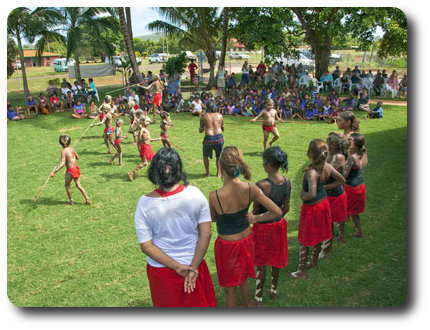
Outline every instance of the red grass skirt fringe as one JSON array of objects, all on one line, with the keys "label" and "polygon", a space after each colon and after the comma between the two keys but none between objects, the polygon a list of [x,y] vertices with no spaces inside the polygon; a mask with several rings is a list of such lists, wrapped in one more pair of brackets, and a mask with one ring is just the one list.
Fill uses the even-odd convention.
[{"label": "red grass skirt fringe", "polygon": [[347,195],[347,214],[350,215],[358,214],[363,213],[365,209],[366,193],[366,188],[364,183],[362,183],[362,184],[356,187],[352,187],[345,185],[344,186],[345,191]]},{"label": "red grass skirt fringe", "polygon": [[142,163],[144,160],[144,156],[149,163],[153,158],[154,156],[154,154],[150,145],[148,144],[141,143],[140,146],[140,156],[142,160]]},{"label": "red grass skirt fringe", "polygon": [[287,223],[285,219],[282,219],[273,223],[257,223],[253,225],[252,230],[254,237],[254,245],[255,257],[254,266],[271,266],[279,268],[283,268],[287,266],[288,262],[288,250],[287,227]]},{"label": "red grass skirt fringe", "polygon": [[214,289],[212,281],[206,262],[203,260],[198,269],[199,273],[197,278],[195,290],[191,293],[184,293],[184,278],[179,275],[172,269],[165,267],[154,267],[148,264],[147,265],[147,274],[150,286],[151,296],[154,307],[216,307],[216,301]]},{"label": "red grass skirt fringe", "polygon": [[347,210],[347,196],[345,192],[338,196],[326,196],[329,201],[331,210],[332,222],[341,222],[346,221],[348,217]]},{"label": "red grass skirt fringe", "polygon": [[75,167],[67,169],[66,172],[71,174],[72,178],[79,178],[81,174],[80,171],[79,167],[76,165]]},{"label": "red grass skirt fringe", "polygon": [[302,245],[309,247],[320,243],[332,237],[331,222],[331,215],[330,204],[327,198],[313,205],[303,203],[301,210],[299,223],[298,240]]},{"label": "red grass skirt fringe", "polygon": [[229,287],[238,286],[245,282],[250,277],[255,279],[256,277],[254,266],[254,247],[253,236],[252,232],[249,236],[239,241],[228,241],[218,237],[215,242],[215,256],[218,279],[220,287]]}]

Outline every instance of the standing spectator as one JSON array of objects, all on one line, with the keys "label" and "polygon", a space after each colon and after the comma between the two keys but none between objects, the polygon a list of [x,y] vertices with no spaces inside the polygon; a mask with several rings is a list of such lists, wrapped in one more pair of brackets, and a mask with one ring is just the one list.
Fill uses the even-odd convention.
[{"label": "standing spectator", "polygon": [[263,77],[263,76],[266,71],[266,67],[264,63],[262,62],[264,61],[260,61],[259,65],[257,67],[257,69],[256,69],[260,76]]},{"label": "standing spectator", "polygon": [[400,81],[398,93],[397,97],[401,97],[401,93],[403,92],[403,97],[404,99],[407,95],[407,74],[404,74],[404,75],[401,81]]},{"label": "standing spectator", "polygon": [[191,59],[191,63],[188,66],[188,67],[190,74],[190,78],[191,82],[193,82],[195,77],[195,72],[198,67],[194,62],[194,59]]},{"label": "standing spectator", "polygon": [[153,307],[216,307],[215,294],[211,277],[206,263],[204,259],[211,237],[211,217],[207,200],[200,190],[196,187],[188,185],[187,178],[182,167],[182,161],[178,153],[173,148],[164,148],[159,150],[152,160],[148,170],[148,179],[159,188],[140,198],[136,208],[135,217],[135,227],[138,240],[142,251],[147,257],[147,271]]},{"label": "standing spectator", "polygon": [[249,62],[245,61],[241,69],[242,76],[241,77],[241,85],[248,85],[249,83],[249,72],[248,63]]},{"label": "standing spectator", "polygon": [[223,91],[225,87],[225,73],[224,68],[223,66],[219,66],[218,68],[217,83],[218,95],[223,95]]}]

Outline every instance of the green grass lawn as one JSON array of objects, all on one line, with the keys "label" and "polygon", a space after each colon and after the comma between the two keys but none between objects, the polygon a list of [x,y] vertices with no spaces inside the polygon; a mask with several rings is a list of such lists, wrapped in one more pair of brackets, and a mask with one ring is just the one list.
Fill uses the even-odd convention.
[{"label": "green grass lawn", "polygon": [[[83,195],[72,185],[75,206],[66,206],[67,197],[64,185],[64,168],[51,180],[37,203],[32,202],[59,158],[61,148],[58,142],[59,135],[65,132],[72,137],[72,144],[90,124],[90,120],[73,120],[68,112],[19,122],[10,122],[7,126],[7,274],[9,300],[18,306],[106,307],[143,307],[152,306],[146,274],[146,258],[139,248],[134,229],[134,212],[139,197],[155,188],[145,176],[147,167],[137,173],[134,182],[128,182],[127,172],[136,167],[140,160],[136,146],[125,140],[124,147],[124,167],[111,166],[102,138],[103,127],[95,127],[89,130],[76,147],[80,157],[81,181],[93,202],[92,206],[85,205]],[[336,125],[324,123],[278,123],[281,136],[278,145],[289,153],[289,173],[292,183],[291,207],[288,215],[289,265],[281,271],[277,301],[271,301],[265,293],[263,297],[264,304],[269,307],[368,307],[396,306],[402,304],[407,294],[407,106],[385,106],[383,120],[361,120],[361,131],[366,137],[370,162],[365,174],[367,193],[366,211],[362,216],[364,239],[347,238],[347,244],[336,243],[330,259],[320,261],[318,268],[308,272],[308,279],[303,281],[288,278],[286,273],[298,269],[298,252],[297,231],[301,203],[299,198],[303,169],[307,164],[306,152],[309,141],[314,138],[325,138],[330,131],[338,129]],[[180,152],[190,183],[200,188],[205,195],[223,184],[215,175],[215,163],[211,162],[211,178],[201,177],[204,170],[201,147],[202,135],[198,133],[199,119],[186,114],[171,115],[176,128],[168,132],[174,142],[186,150]],[[225,145],[235,145],[242,149],[254,182],[265,177],[261,159],[262,134],[260,125],[238,117],[225,117]],[[224,306],[224,294],[218,285],[213,249],[216,236],[216,225],[212,224],[213,234],[206,258],[215,287],[218,305]],[[349,220],[346,226],[347,235],[353,233],[353,225]],[[159,134],[159,125],[150,126],[154,136]],[[154,153],[161,147],[161,143],[153,143]]]}]

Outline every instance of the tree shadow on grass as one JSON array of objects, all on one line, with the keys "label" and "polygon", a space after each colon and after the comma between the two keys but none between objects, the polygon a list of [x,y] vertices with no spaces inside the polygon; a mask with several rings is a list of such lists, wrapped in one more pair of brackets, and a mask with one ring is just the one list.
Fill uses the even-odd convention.
[{"label": "tree shadow on grass", "polygon": [[113,156],[114,153],[110,154],[106,153],[108,152],[92,151],[88,151],[85,149],[81,151],[79,151],[79,155],[109,155]]},{"label": "tree shadow on grass", "polygon": [[[130,182],[129,178],[128,177],[127,172],[125,169],[124,171],[120,173],[106,174],[101,174],[100,176],[105,179],[112,180],[119,180],[125,182]],[[134,178],[135,181],[139,179],[140,178],[146,178],[146,176],[144,175],[135,175]]]},{"label": "tree shadow on grass", "polygon": [[33,199],[22,199],[20,200],[20,204],[26,205],[32,208],[32,209],[37,207],[39,205],[47,205],[51,206],[62,205],[66,205],[67,201],[66,199],[61,200],[43,197],[41,197],[35,203]]},{"label": "tree shadow on grass", "polygon": [[244,157],[245,156],[254,157],[260,157],[262,156],[262,152],[258,151],[253,151],[255,152],[243,152]]}]

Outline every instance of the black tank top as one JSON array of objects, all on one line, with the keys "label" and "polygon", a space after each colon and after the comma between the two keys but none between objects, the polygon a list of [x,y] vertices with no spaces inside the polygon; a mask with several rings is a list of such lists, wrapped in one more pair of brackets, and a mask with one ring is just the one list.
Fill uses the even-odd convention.
[{"label": "black tank top", "polygon": [[[325,199],[327,195],[326,191],[324,188],[326,181],[322,181],[317,183],[317,188],[316,195],[313,199],[309,200],[303,201],[303,203],[308,204],[314,204],[321,201]],[[302,186],[305,192],[308,192],[308,181],[305,174],[303,180],[303,184]]]},{"label": "black tank top", "polygon": [[349,186],[355,187],[361,185],[364,181],[364,177],[363,179],[364,173],[364,166],[363,168],[357,169],[351,169],[349,175],[346,179],[346,184]]},{"label": "black tank top", "polygon": [[[344,191],[343,185],[341,185],[339,186],[329,190],[326,190],[327,195],[335,197],[336,196],[340,196]],[[326,183],[327,185],[332,183],[337,180],[333,179],[335,178],[330,177]]]},{"label": "black tank top", "polygon": [[[269,198],[282,210],[284,205],[285,199],[290,193],[290,188],[287,180],[284,176],[284,181],[282,184],[278,185],[274,183],[271,179],[268,178],[264,180],[270,182],[270,193],[266,196]],[[261,223],[273,223],[283,219],[284,214],[279,217],[275,218],[275,219],[264,222],[258,222]],[[264,206],[260,205],[259,215],[260,214],[267,212],[267,210]]]},{"label": "black tank top", "polygon": [[231,235],[236,234],[244,230],[249,227],[248,219],[246,218],[251,200],[251,190],[250,183],[248,183],[249,187],[249,201],[248,206],[244,209],[240,211],[233,213],[227,213],[229,214],[224,213],[223,209],[218,196],[217,190],[215,191],[216,195],[222,214],[216,213],[216,217],[217,221],[216,220],[217,229],[218,233],[224,235]]}]

